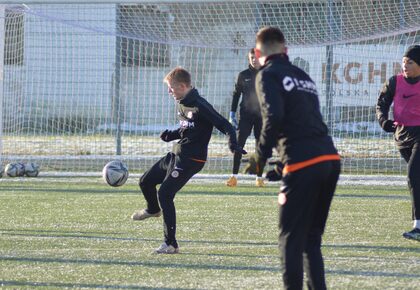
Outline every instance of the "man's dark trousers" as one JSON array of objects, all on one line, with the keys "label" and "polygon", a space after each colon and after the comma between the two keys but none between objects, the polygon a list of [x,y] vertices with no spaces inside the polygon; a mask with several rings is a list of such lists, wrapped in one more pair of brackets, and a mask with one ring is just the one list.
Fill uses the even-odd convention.
[{"label": "man's dark trousers", "polygon": [[326,289],[324,267],[321,251],[321,241],[340,171],[340,161],[324,161],[293,172],[288,173],[283,176],[281,192],[286,194],[285,204],[281,205],[282,200],[279,196],[279,246],[281,258],[283,281],[285,289],[302,289],[303,283],[303,267],[308,277],[308,289]]}]

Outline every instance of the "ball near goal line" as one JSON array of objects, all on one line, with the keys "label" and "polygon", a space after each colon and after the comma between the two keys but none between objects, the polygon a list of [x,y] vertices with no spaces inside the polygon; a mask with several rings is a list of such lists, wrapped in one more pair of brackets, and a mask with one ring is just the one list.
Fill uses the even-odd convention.
[{"label": "ball near goal line", "polygon": [[[20,177],[24,176],[31,177],[37,177],[40,171],[40,167],[37,163],[31,162],[26,163],[16,162],[11,162],[13,163],[8,163],[4,169],[4,172],[6,176],[11,177]],[[0,177],[2,177],[3,173],[3,169],[0,165]]]},{"label": "ball near goal line", "polygon": [[10,163],[6,165],[5,170],[6,175],[10,177],[20,177],[24,175],[25,171],[25,166],[23,163],[17,162],[19,163]]},{"label": "ball near goal line", "polygon": [[37,177],[39,173],[40,169],[40,166],[37,164],[33,162],[29,162],[24,164],[24,174],[28,177]]},{"label": "ball near goal line", "polygon": [[118,160],[113,160],[115,161],[108,162],[104,167],[102,173],[104,181],[109,185],[114,187],[118,187],[123,185],[127,181],[129,174],[127,166],[122,162]]}]

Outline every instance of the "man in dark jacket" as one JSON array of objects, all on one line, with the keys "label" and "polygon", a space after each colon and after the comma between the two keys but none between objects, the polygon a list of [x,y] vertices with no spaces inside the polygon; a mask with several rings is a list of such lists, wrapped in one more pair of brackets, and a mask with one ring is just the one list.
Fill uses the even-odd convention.
[{"label": "man in dark jacket", "polygon": [[[255,78],[260,66],[259,62],[255,57],[254,49],[251,49],[248,53],[249,68],[243,71],[238,74],[234,89],[232,96],[231,111],[230,110],[229,120],[234,127],[238,130],[238,145],[242,148],[245,144],[247,139],[253,129],[254,133],[255,141],[258,141],[262,125],[261,116],[258,100],[255,90]],[[230,187],[235,187],[237,184],[237,176],[239,169],[242,156],[239,152],[235,152],[233,162],[232,176],[227,180],[226,185]],[[263,187],[264,185],[262,175],[264,165],[257,164],[256,171],[257,176],[255,183],[257,187]],[[239,101],[242,95],[242,99],[240,104],[239,119],[239,124],[236,118],[236,113]]]},{"label": "man in dark jacket", "polygon": [[[194,175],[202,169],[207,159],[208,144],[214,127],[223,133],[229,135],[229,149],[233,152],[239,151],[242,155],[247,153],[238,146],[235,131],[228,121],[217,112],[205,99],[201,97],[196,89],[191,86],[191,76],[187,70],[177,67],[170,72],[164,79],[168,87],[168,91],[178,103],[178,114],[180,121],[180,127],[174,131],[166,130],[159,136],[163,141],[168,142],[179,139],[172,152],[168,153],[152,166],[140,179],[140,187],[147,202],[147,208],[136,212],[132,216],[132,220],[142,220],[152,217],[160,217],[163,211],[164,229],[164,242],[155,252],[159,254],[172,254],[180,252],[176,237],[176,215],[174,201],[175,195],[188,181]],[[156,190],[157,184],[161,184],[160,189]]]},{"label": "man in dark jacket", "polygon": [[272,155],[272,148],[278,146],[280,161],[284,164],[282,182],[278,197],[279,211],[279,245],[283,275],[283,281],[285,289],[303,289],[303,267],[307,275],[309,289],[326,289],[323,260],[321,252],[321,241],[340,171],[340,158],[328,133],[327,127],[323,121],[320,111],[318,96],[315,83],[303,70],[291,64],[286,53],[285,39],[283,33],[276,27],[265,27],[258,32],[256,38],[256,55],[263,66],[256,77],[256,89],[261,107],[263,125],[257,149],[258,159],[263,162]]},{"label": "man in dark jacket", "polygon": [[[413,230],[403,233],[404,238],[420,241],[420,46],[416,45],[409,48],[404,55],[402,61],[402,73],[391,77],[384,86],[379,96],[376,107],[376,114],[381,127],[387,132],[394,132],[395,141],[401,155],[408,164],[408,185],[412,200],[412,217],[414,221]],[[394,106],[393,114],[394,120],[389,119],[389,112],[392,102]]]}]

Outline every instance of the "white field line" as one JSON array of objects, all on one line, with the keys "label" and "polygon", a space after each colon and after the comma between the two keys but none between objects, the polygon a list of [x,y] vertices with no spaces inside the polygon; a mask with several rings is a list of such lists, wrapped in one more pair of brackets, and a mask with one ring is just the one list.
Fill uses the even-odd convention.
[{"label": "white field line", "polygon": [[[87,172],[83,173],[77,172],[61,172],[57,173],[51,172],[41,172],[39,176],[35,178],[25,177],[20,177],[14,178],[6,177],[0,178],[0,183],[9,182],[14,182],[18,183],[27,182],[63,182],[67,183],[76,182],[90,182],[95,181],[102,182],[102,176],[101,172]],[[380,186],[407,186],[407,178],[403,176],[367,175],[341,175],[338,184],[347,186],[351,185]],[[229,177],[229,174],[196,174],[188,183],[201,184],[224,184]],[[248,185],[253,185],[255,181],[255,175],[250,175],[238,174],[238,180],[239,184]],[[137,184],[139,179],[142,174],[130,174],[127,184]],[[279,186],[280,182],[265,182],[269,186]]]}]

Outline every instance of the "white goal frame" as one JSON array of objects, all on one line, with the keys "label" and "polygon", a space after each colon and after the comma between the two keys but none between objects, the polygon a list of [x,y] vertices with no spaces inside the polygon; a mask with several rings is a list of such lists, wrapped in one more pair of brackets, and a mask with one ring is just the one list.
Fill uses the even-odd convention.
[{"label": "white goal frame", "polygon": [[[107,44],[111,38],[113,42],[118,42],[120,38],[133,39],[138,42],[158,43],[157,49],[170,51],[168,64],[159,67],[145,66],[139,69],[142,73],[156,74],[150,83],[145,81],[147,86],[147,92],[140,96],[147,99],[147,96],[153,95],[164,95],[164,85],[162,84],[160,75],[174,65],[189,65],[193,68],[193,75],[200,75],[201,87],[198,86],[199,90],[211,103],[217,105],[216,109],[222,109],[222,114],[226,116],[226,110],[229,97],[228,90],[233,89],[233,74],[236,74],[246,66],[246,59],[241,59],[241,55],[246,53],[248,46],[253,45],[254,31],[259,25],[264,25],[264,23],[276,23],[271,25],[277,25],[287,30],[288,25],[298,22],[295,17],[299,17],[299,9],[304,9],[305,15],[316,18],[319,12],[319,17],[322,18],[322,29],[313,24],[318,22],[310,22],[310,24],[303,24],[299,23],[292,29],[301,29],[306,34],[309,31],[308,36],[303,35],[300,42],[294,41],[289,50],[291,59],[295,65],[295,60],[302,56],[303,61],[315,72],[316,76],[310,72],[311,77],[313,76],[319,90],[322,109],[328,126],[339,132],[337,135],[332,134],[340,149],[347,149],[346,147],[351,147],[346,153],[353,150],[359,150],[356,154],[343,156],[343,163],[350,168],[357,168],[351,173],[360,174],[357,170],[365,166],[366,163],[370,171],[366,170],[367,174],[372,174],[372,172],[383,172],[382,168],[392,167],[393,173],[405,171],[403,162],[402,163],[392,142],[392,138],[386,138],[391,136],[384,134],[377,123],[372,120],[372,106],[374,106],[372,99],[362,98],[364,96],[352,96],[343,101],[338,96],[336,100],[333,94],[343,94],[342,98],[346,98],[346,90],[349,87],[348,83],[354,83],[361,82],[363,89],[369,90],[369,93],[376,91],[379,80],[383,82],[383,75],[386,73],[389,76],[393,62],[398,62],[396,56],[401,57],[405,45],[409,43],[399,44],[398,40],[402,40],[407,32],[408,38],[413,33],[413,26],[400,26],[395,30],[389,29],[390,26],[386,19],[384,20],[384,27],[388,29],[376,31],[371,38],[370,34],[360,34],[360,38],[356,37],[349,40],[349,37],[353,37],[352,32],[358,29],[356,24],[346,24],[341,27],[335,27],[334,13],[339,13],[334,9],[342,9],[341,11],[345,11],[345,4],[337,8],[334,5],[342,1],[325,0],[325,1],[314,1],[305,6],[307,2],[302,0],[292,0],[259,2],[250,0],[236,0],[237,1],[226,0],[155,0],[155,1],[138,0],[138,1],[126,1],[123,0],[81,0],[60,1],[60,0],[29,0],[24,2],[24,6],[22,6],[22,2],[17,0],[2,0],[0,7],[5,5],[20,7],[15,10],[24,12],[33,22],[30,23],[41,23],[44,21],[49,26],[49,20],[53,25],[57,25],[57,31],[47,30],[47,37],[51,37],[45,41],[51,41],[51,46],[62,47],[59,41],[66,43],[70,40],[66,38],[61,39],[61,34],[76,34],[81,31],[77,29],[82,29],[83,36],[98,33],[96,36],[102,34]],[[15,134],[20,139],[22,135],[25,139],[22,142],[28,144],[31,143],[42,143],[44,140],[35,140],[37,136],[29,136],[24,134],[29,131],[24,131],[27,127],[20,131],[20,127],[16,131],[8,131],[8,124],[13,124],[14,118],[6,119],[10,116],[14,117],[12,110],[20,106],[12,104],[13,97],[10,89],[5,87],[5,96],[0,95],[0,106],[3,105],[3,100],[8,97],[5,108],[2,108],[3,116],[0,115],[0,120],[6,120],[4,123],[0,122],[0,161],[4,162],[19,158],[31,161],[46,160],[46,163],[51,164],[63,161],[64,158],[67,162],[75,164],[79,159],[83,158],[77,168],[82,168],[87,163],[93,164],[95,162],[95,167],[100,162],[106,163],[110,158],[121,159],[128,159],[131,164],[139,163],[139,161],[144,162],[144,166],[151,164],[164,148],[170,150],[170,146],[158,144],[158,131],[164,128],[160,126],[167,126],[174,119],[175,122],[174,105],[166,111],[170,113],[160,115],[162,122],[160,120],[154,123],[149,122],[148,118],[145,122],[127,122],[130,125],[149,124],[157,125],[152,129],[133,129],[133,127],[125,127],[121,131],[119,126],[122,124],[117,120],[117,122],[113,122],[115,119],[112,119],[111,127],[101,127],[104,123],[99,123],[98,127],[95,122],[95,131],[82,131],[83,137],[99,132],[110,132],[106,130],[114,130],[116,125],[116,138],[98,141],[109,144],[112,142],[116,143],[114,153],[111,150],[97,150],[93,149],[91,154],[88,150],[77,151],[66,156],[61,152],[53,152],[52,154],[43,152],[35,156],[30,155],[31,150],[22,151],[11,157],[11,152],[15,151],[12,149],[14,145],[13,142],[17,142],[8,140],[7,137],[3,139],[3,130],[5,134]],[[107,22],[110,23],[113,21],[117,22],[116,19],[131,19],[129,14],[124,14],[125,18],[117,18],[120,12],[119,7],[126,5],[132,14],[134,10],[141,17],[149,17],[150,15],[143,13],[144,10],[150,9],[151,6],[153,11],[156,4],[158,7],[157,12],[169,17],[159,21],[159,30],[156,30],[154,36],[150,38],[142,38],[144,35],[142,30],[134,31],[139,34],[132,36],[129,33],[120,31],[120,25],[115,30],[100,30],[102,24]],[[178,19],[185,19],[184,14],[179,13],[187,5],[190,9],[197,9],[198,6],[210,24],[200,28],[211,28],[209,31],[205,29],[194,30],[194,18],[187,23],[189,31],[184,38],[175,38],[179,36],[181,30],[178,28],[173,29],[178,34],[173,37],[163,38],[159,31],[162,31],[162,27],[169,29],[168,34],[173,32],[170,20],[173,11]],[[232,157],[225,147],[226,140],[220,135],[213,138],[211,145],[213,146],[211,159],[208,164],[213,164],[212,172],[222,169],[225,172],[231,169]],[[78,13],[86,13],[85,8],[90,9],[89,12],[98,11],[98,16],[103,6],[111,7],[115,13],[113,18],[101,19],[101,23],[97,18],[81,18],[82,24],[80,24],[79,19],[75,20],[71,18],[60,18],[60,12],[72,10]],[[98,70],[107,71],[104,74],[103,82],[114,85],[110,90],[113,98],[120,100],[120,82],[119,82],[120,70],[116,67],[112,79],[109,75],[109,58],[101,61],[108,67],[97,66]],[[129,139],[132,145],[135,142],[141,143],[141,146],[150,147],[150,149],[157,148],[156,146],[160,146],[158,150],[152,151],[125,151],[122,155],[121,152],[121,138],[118,135],[125,130],[125,132],[130,132],[131,136],[127,135],[123,137]],[[206,71],[201,67],[202,64],[209,64],[213,65],[219,61],[226,61],[230,57],[235,56],[234,65],[229,67],[229,71],[222,71],[217,65],[214,71]],[[36,88],[29,93],[26,101],[42,102],[48,99],[40,94],[49,89],[48,85],[41,84],[40,86],[44,86],[43,91]],[[55,94],[51,93],[51,100],[54,98],[60,100],[61,95],[80,97],[81,94],[78,94],[78,88],[81,92],[84,87],[77,88],[75,94],[70,85],[67,90],[62,90],[65,93],[55,92]],[[402,1],[399,7],[395,3],[387,5],[400,11],[402,17],[404,15],[404,5],[411,8],[406,11],[413,11],[414,4],[417,1]],[[203,39],[197,36],[205,30],[212,42],[214,38],[217,41],[208,45],[204,44],[200,47],[200,43],[197,42]],[[111,53],[115,53],[115,67],[123,66],[117,62],[120,56],[118,54],[118,45],[106,47]],[[277,22],[279,11],[287,11],[287,16],[292,16],[289,22]],[[368,138],[373,136],[374,138],[365,142],[369,146],[361,145],[358,138],[361,136],[365,139],[366,135],[358,135],[361,131],[363,134],[366,130]],[[244,36],[242,44],[235,42],[234,33],[239,30]],[[166,100],[160,99],[154,105],[163,107],[164,111],[169,107]],[[55,119],[47,119],[50,116],[48,111],[45,115],[42,115],[42,121],[45,121],[46,126],[50,125],[50,121],[55,121]],[[248,152],[250,148],[253,153],[254,141],[252,136],[246,143]],[[43,62],[49,66],[48,69],[52,70],[60,64],[60,60],[53,63]],[[84,72],[88,72],[80,63],[80,58],[74,60],[72,64],[75,68],[81,67],[86,70]],[[217,22],[217,16],[213,17],[215,11],[223,13],[223,21]],[[217,91],[210,86],[209,83],[217,84],[214,86],[223,85],[223,90]],[[237,11],[246,11],[246,19],[238,18]],[[219,42],[217,40],[223,39],[223,36],[229,35],[229,43],[226,45],[221,41]],[[148,140],[132,141],[140,135],[144,133]],[[83,26],[91,20],[98,21],[97,26]],[[60,142],[77,143],[77,138],[60,140]],[[29,80],[29,84],[40,84],[39,79],[33,78]],[[69,80],[77,79],[77,69],[73,76],[72,71],[69,74]],[[108,92],[103,92],[102,87],[95,88],[98,94],[106,95]],[[343,34],[343,38],[333,38],[342,32],[341,29],[344,29],[348,34]],[[40,7],[49,5],[54,6],[51,11],[46,8],[45,10],[51,14],[43,13],[45,7]],[[369,57],[374,60],[369,63],[363,63],[362,58]],[[287,39],[290,40],[300,33],[289,33]],[[0,94],[3,92],[3,86],[10,83],[3,83],[0,78]],[[20,71],[16,68],[13,77],[19,78]],[[135,115],[136,113],[141,112],[138,107],[133,108],[134,114],[130,111],[130,114]],[[90,120],[82,120],[85,123],[76,128],[85,128],[84,126],[89,123]],[[130,25],[137,25],[135,28],[142,27],[144,23],[129,23]],[[359,123],[353,115],[360,114],[364,115],[360,119]],[[364,7],[363,1],[357,2],[356,8]],[[33,68],[37,66],[32,62],[32,70],[27,70],[29,75],[35,71]],[[390,19],[395,22],[390,22],[398,24],[399,19],[391,16]],[[25,95],[23,90],[16,92],[17,97]],[[124,77],[131,73],[134,75],[136,72],[130,71],[126,69]],[[38,119],[24,119],[22,123],[31,121],[36,122]],[[57,127],[61,130],[61,127],[49,126],[54,134]],[[138,12],[134,4],[143,4]],[[128,80],[134,82],[141,74],[136,75],[131,79]],[[5,39],[5,37],[1,37],[2,32],[4,35],[5,31],[0,28],[0,39]],[[0,44],[0,58],[4,50],[2,47],[4,44]],[[64,73],[60,80],[68,83]],[[60,137],[66,135],[66,131],[59,131]],[[39,127],[31,127],[35,135]],[[381,155],[381,146],[385,148],[385,155]],[[2,155],[3,149],[7,151],[5,160]],[[2,19],[6,18],[0,16],[0,26],[4,27],[5,24],[1,24]],[[92,104],[100,104],[100,102],[95,98]],[[80,53],[80,48],[75,48],[75,54]],[[6,66],[11,72],[10,66],[15,65],[15,62]],[[342,139],[348,138],[352,144],[347,143]],[[207,5],[202,4],[209,3],[208,7],[214,5],[210,10],[207,10]],[[147,117],[141,116],[138,120],[144,121]],[[316,27],[315,30],[305,30],[309,27]],[[356,111],[360,109],[359,113],[350,111],[357,107]],[[79,12],[78,7],[71,6],[88,6],[90,7],[82,7]],[[341,20],[341,16],[348,17],[344,12],[338,18]],[[102,114],[102,110],[95,111],[95,114]],[[417,29],[418,21],[412,21]],[[414,31],[416,39],[418,39],[419,33]],[[320,37],[319,42],[313,41],[314,38]],[[47,48],[42,50],[48,54],[50,50]],[[310,50],[318,50],[318,56]],[[0,64],[0,76],[4,64]],[[373,9],[369,13],[372,15],[377,11]],[[381,36],[388,39],[382,43]],[[337,57],[339,63],[334,63],[335,60],[332,58]],[[339,87],[340,82],[346,82],[345,85]],[[331,87],[339,88],[333,93]],[[27,59],[32,59],[33,51]],[[372,78],[376,84],[370,85]],[[51,166],[51,171],[59,170]],[[360,129],[354,126],[369,127]],[[186,22],[179,21],[178,24],[186,24]],[[18,51],[19,49],[9,49],[9,51]],[[18,25],[14,31],[20,31]],[[378,43],[378,46],[382,46],[382,49],[374,46]],[[229,50],[229,54],[220,53]],[[386,59],[384,62],[381,59],[384,55]],[[338,70],[334,65],[341,65]],[[22,121],[17,116],[16,122]],[[113,109],[118,112],[117,115],[121,112],[118,109]],[[75,16],[70,13],[66,17]],[[148,51],[151,55],[156,51]],[[162,110],[154,110],[160,114]],[[116,27],[115,23],[108,25]],[[235,24],[238,19],[242,22]],[[243,23],[247,27],[241,28]],[[31,34],[31,40],[34,39],[33,34]],[[370,123],[365,126],[366,120]],[[385,63],[385,69],[381,65]],[[117,100],[117,108],[120,108]],[[25,145],[31,149],[31,145]],[[369,150],[375,154],[369,154]],[[39,109],[34,105],[32,108]],[[273,20],[274,22],[263,22]],[[347,54],[351,57],[345,58]],[[336,130],[338,122],[339,129]],[[162,23],[167,26],[160,26]],[[133,8],[128,7],[133,4]],[[109,103],[105,103],[109,108]],[[67,47],[64,48],[65,54]],[[97,52],[92,48],[91,51]],[[278,9],[286,7],[287,9]],[[368,27],[365,21],[365,27]],[[8,51],[6,47],[6,56]],[[223,103],[220,101],[223,97]],[[66,113],[66,107],[63,110]],[[401,24],[405,21],[402,19]],[[363,67],[359,68],[362,63]],[[143,45],[140,49],[144,49]],[[379,52],[379,56],[375,55]],[[242,64],[237,59],[244,63]],[[361,81],[358,78],[363,78]],[[349,100],[352,97],[354,100]],[[163,43],[162,48],[160,44]],[[369,50],[373,49],[371,53]],[[185,57],[186,54],[189,59]],[[342,116],[346,114],[349,116]],[[53,37],[59,38],[58,40]],[[87,170],[93,170],[89,168]]]}]

